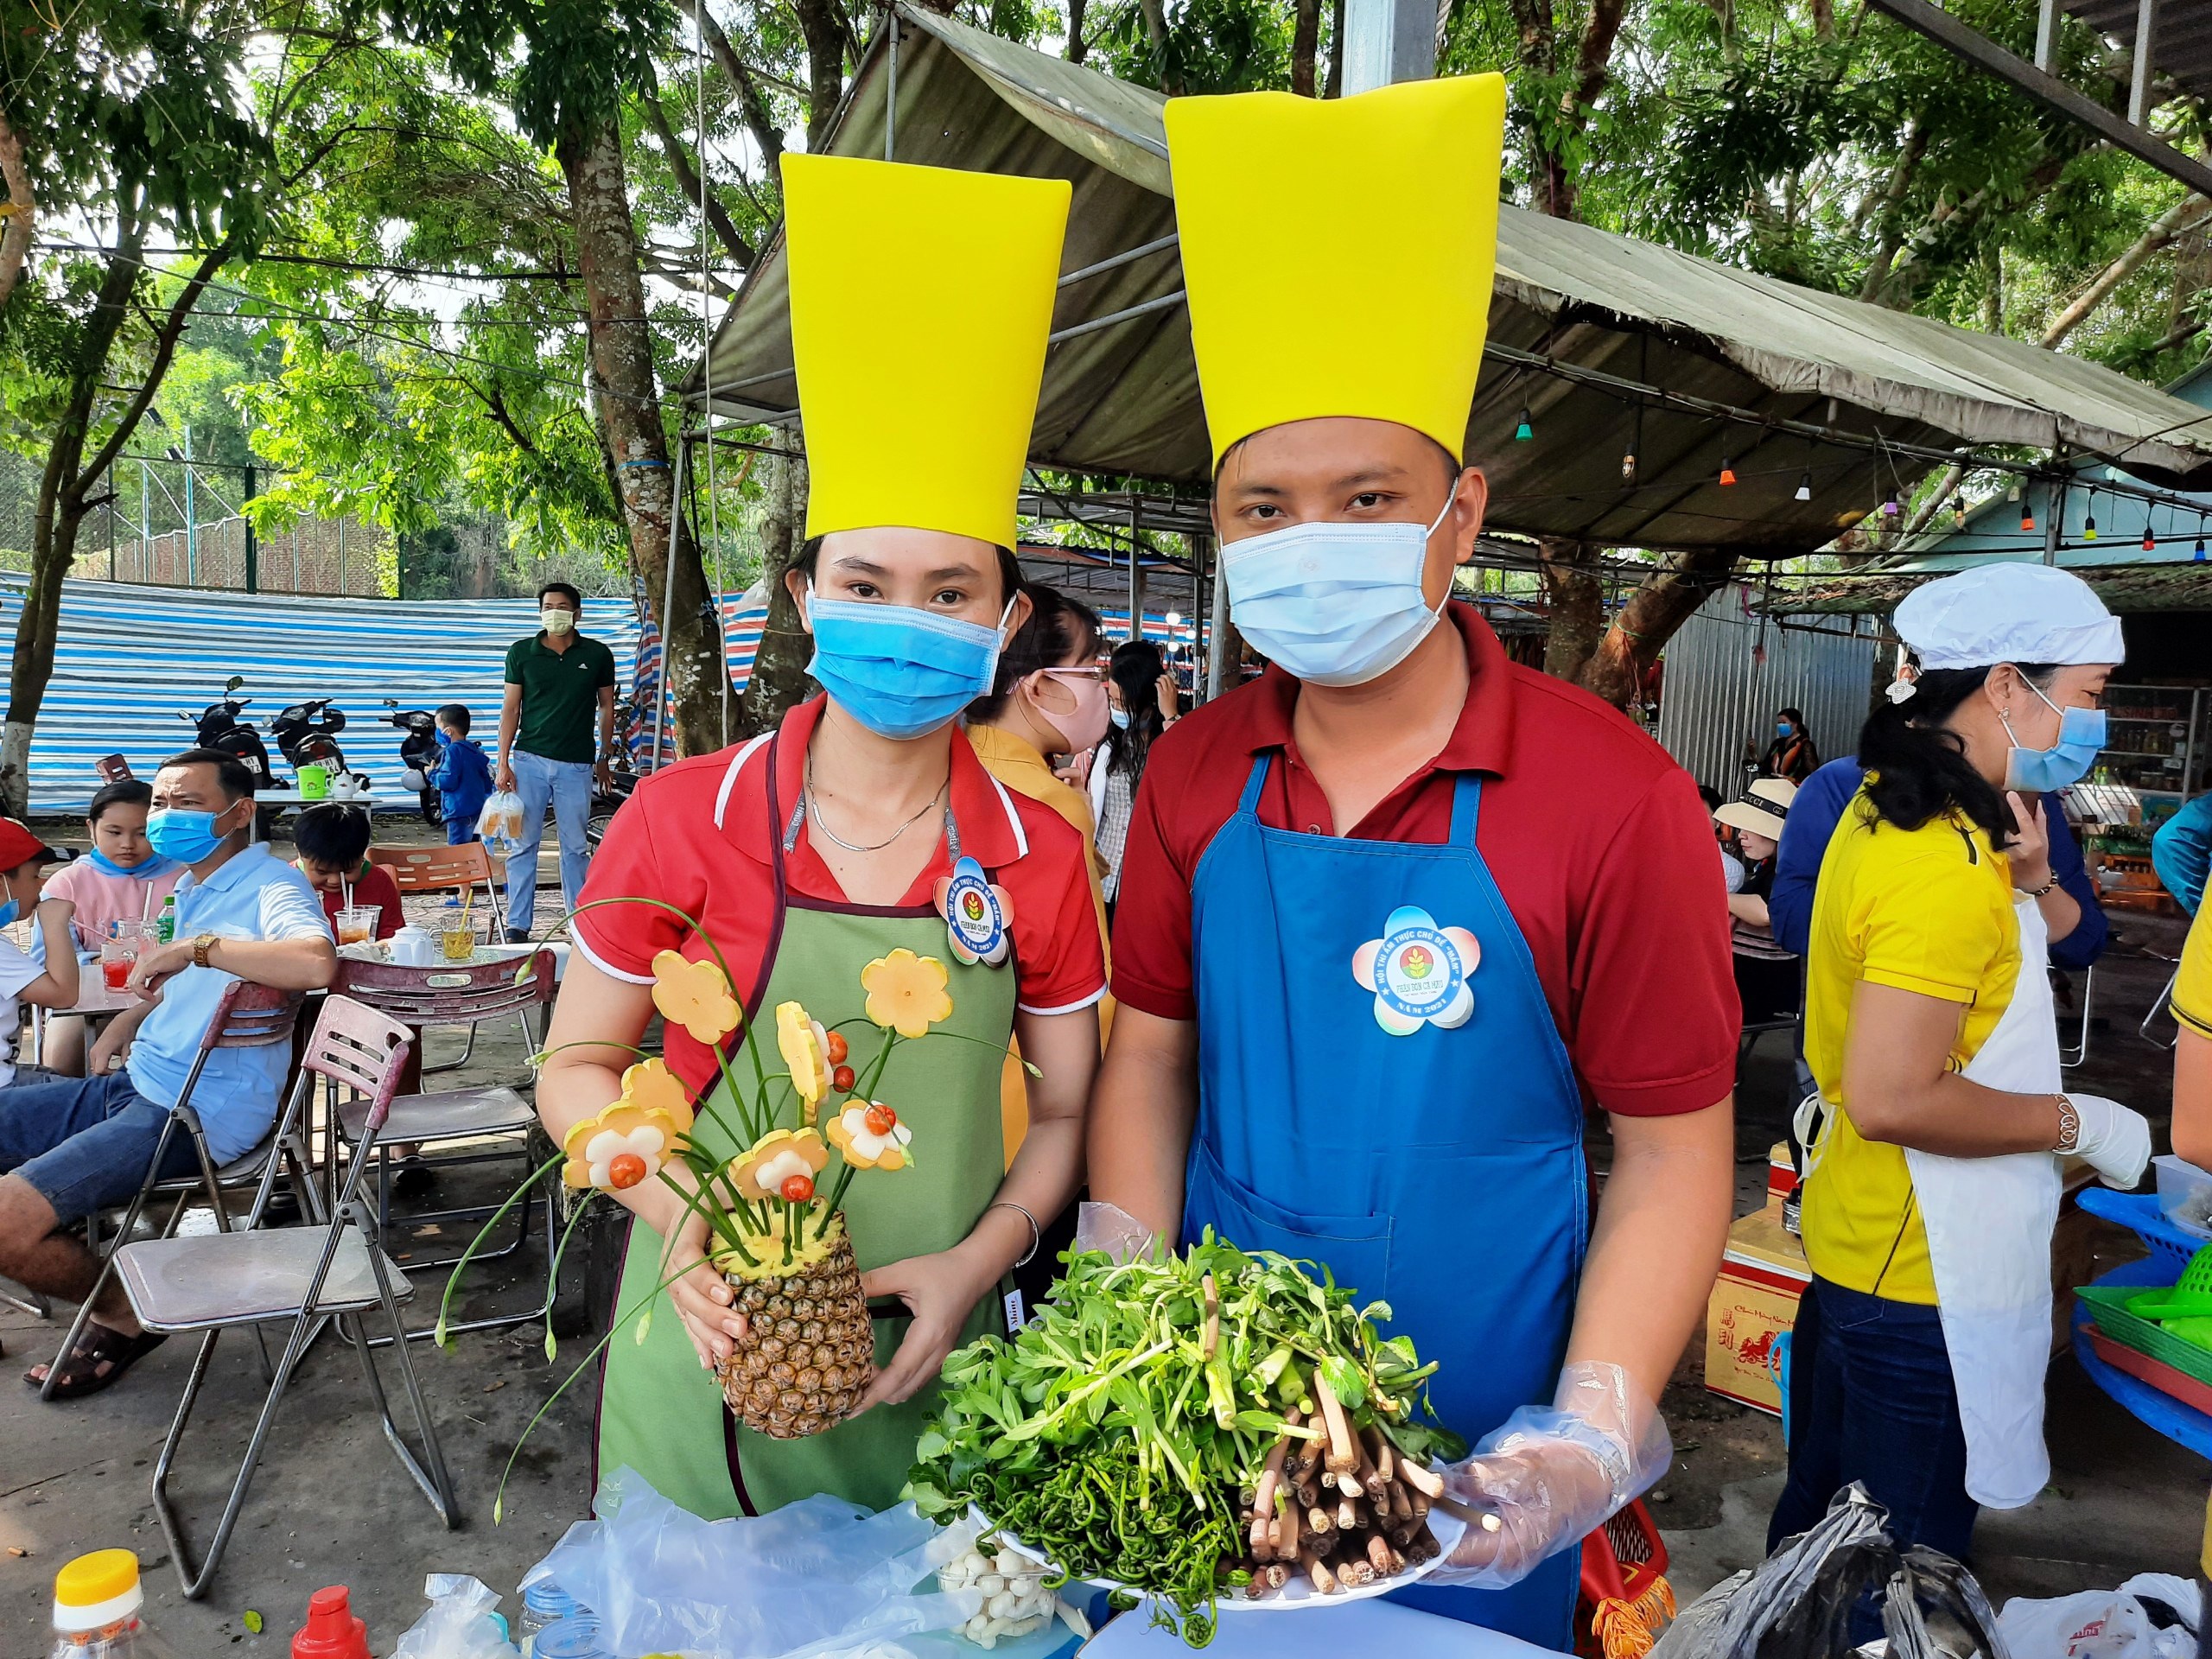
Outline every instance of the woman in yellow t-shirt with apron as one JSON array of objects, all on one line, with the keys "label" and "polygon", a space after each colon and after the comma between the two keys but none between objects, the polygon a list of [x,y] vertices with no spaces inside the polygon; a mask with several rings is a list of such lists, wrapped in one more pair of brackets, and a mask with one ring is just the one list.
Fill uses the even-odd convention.
[{"label": "woman in yellow t-shirt with apron", "polygon": [[[1888,1507],[1895,1541],[1966,1556],[1979,1508],[2025,1505],[2047,1481],[2041,1417],[2051,1325],[2049,1250],[2060,1196],[2059,1158],[2079,1154],[2123,1189],[2139,1180],[2151,1148],[2144,1119],[2114,1101],[2064,1094],[2044,945],[2072,927],[2074,906],[2051,876],[2040,795],[2081,778],[2105,742],[2100,696],[2124,652],[2120,626],[2082,580],[2050,567],[2002,563],[1924,585],[1899,605],[1894,625],[1914,655],[1859,738],[1867,779],[1829,842],[1818,878],[1807,969],[1806,1052],[1826,1109],[1808,1147],[1802,1231],[1812,1275],[1792,1343],[1789,1478],[1770,1527],[1770,1542],[1808,1528],[1853,1480]],[[1862,1609],[1858,1641],[1880,1632],[1871,1607]]]}]

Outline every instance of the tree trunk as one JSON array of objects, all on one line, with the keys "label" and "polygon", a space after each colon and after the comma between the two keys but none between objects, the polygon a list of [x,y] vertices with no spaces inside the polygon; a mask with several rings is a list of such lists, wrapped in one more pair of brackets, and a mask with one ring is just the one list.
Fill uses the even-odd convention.
[{"label": "tree trunk", "polygon": [[1835,16],[1834,0],[1812,0],[1811,10],[1816,39],[1824,41],[1834,40],[1835,32]]},{"label": "tree trunk", "polygon": [[702,5],[698,17],[709,49],[734,85],[743,119],[761,155],[764,177],[772,190],[779,177],[778,166],[783,146],[782,132],[759,80],[737,54],[725,32]]},{"label": "tree trunk", "polygon": [[611,119],[592,129],[564,134],[556,150],[567,181],[589,315],[590,355],[635,569],[661,639],[679,756],[711,752],[720,741],[719,645],[696,543],[672,534],[677,505],[666,435],[663,424],[635,232],[618,131]]},{"label": "tree trunk", "polygon": [[1320,0],[1294,0],[1294,22],[1290,64],[1290,90],[1297,95],[1311,98],[1316,95],[1316,61],[1318,54],[1320,11]]},{"label": "tree trunk", "polygon": [[32,240],[36,214],[36,204],[24,162],[22,142],[8,123],[4,112],[0,112],[0,179],[7,187],[8,200],[0,206],[5,219],[0,219],[0,306],[4,306],[21,274]]},{"label": "tree trunk", "polygon": [[1725,585],[1734,569],[1737,556],[1732,550],[1707,549],[1674,556],[1643,582],[1622,608],[1575,677],[1584,688],[1623,709],[1631,701],[1669,639],[1711,594]]},{"label": "tree trunk", "polygon": [[783,577],[804,546],[808,491],[808,470],[795,432],[786,432],[783,442],[793,453],[772,457],[761,538],[761,577],[766,590],[768,613],[744,697],[743,724],[749,735],[772,728],[786,710],[810,693],[805,669],[812,650],[796,603]]},{"label": "tree trunk", "polygon": [[1605,628],[1602,587],[1594,566],[1594,550],[1585,543],[1558,537],[1544,537],[1539,541],[1541,575],[1550,616],[1544,657],[1544,671],[1556,677],[1575,681],[1595,652]]},{"label": "tree trunk", "polygon": [[2197,227],[2212,210],[2212,200],[2192,194],[2162,215],[2138,240],[2113,262],[2049,325],[2039,343],[2054,349],[2123,283],[2150,257]]},{"label": "tree trunk", "polygon": [[756,253],[731,219],[725,207],[713,191],[706,187],[683,139],[677,134],[658,98],[652,92],[639,93],[638,102],[663,149],[664,155],[688,206],[702,203],[714,232],[728,255],[741,269],[750,269]]},{"label": "tree trunk", "polygon": [[805,42],[808,67],[809,103],[806,149],[811,153],[821,153],[826,143],[829,127],[842,92],[846,32],[835,0],[793,0]]},{"label": "tree trunk", "polygon": [[1067,62],[1081,65],[1087,55],[1088,46],[1084,35],[1087,0],[1066,0],[1067,29],[1065,56]]},{"label": "tree trunk", "polygon": [[1345,0],[1331,0],[1332,30],[1327,73],[1323,96],[1329,99],[1338,99],[1342,94],[1345,17]]}]

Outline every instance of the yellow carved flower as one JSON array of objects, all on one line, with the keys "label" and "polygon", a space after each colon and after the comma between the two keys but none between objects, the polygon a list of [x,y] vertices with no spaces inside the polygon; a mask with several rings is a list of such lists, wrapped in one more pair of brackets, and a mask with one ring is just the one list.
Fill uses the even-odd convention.
[{"label": "yellow carved flower", "polygon": [[671,1024],[682,1026],[696,1043],[715,1046],[738,1027],[741,1008],[720,966],[711,960],[689,961],[674,950],[663,950],[653,957],[654,1004]]},{"label": "yellow carved flower", "polygon": [[868,963],[860,978],[867,995],[865,1012],[871,1022],[896,1030],[901,1036],[912,1039],[925,1037],[931,1025],[950,1018],[955,1008],[947,989],[950,975],[942,963],[901,948]]},{"label": "yellow carved flower", "polygon": [[894,1110],[884,1103],[854,1100],[830,1120],[825,1128],[829,1141],[839,1149],[847,1163],[856,1168],[894,1171],[910,1165],[912,1131],[899,1120]]},{"label": "yellow carved flower", "polygon": [[563,1181],[568,1186],[611,1192],[630,1189],[657,1174],[671,1156],[679,1132],[669,1112],[617,1100],[594,1116],[574,1126],[563,1139]]},{"label": "yellow carved flower", "polygon": [[677,1135],[687,1135],[696,1120],[696,1108],[686,1088],[658,1058],[635,1063],[626,1070],[622,1077],[622,1102],[645,1111],[664,1114],[671,1121]]},{"label": "yellow carved flower", "polygon": [[733,1160],[729,1170],[741,1195],[748,1199],[782,1198],[784,1184],[794,1176],[804,1176],[810,1184],[828,1162],[829,1148],[819,1133],[810,1128],[796,1130],[775,1129],[762,1137],[749,1151]]},{"label": "yellow carved flower", "polygon": [[828,1090],[827,1034],[819,1022],[813,1020],[796,1001],[780,1003],[776,1009],[777,1037],[779,1051],[788,1067],[794,1088],[810,1112]]}]

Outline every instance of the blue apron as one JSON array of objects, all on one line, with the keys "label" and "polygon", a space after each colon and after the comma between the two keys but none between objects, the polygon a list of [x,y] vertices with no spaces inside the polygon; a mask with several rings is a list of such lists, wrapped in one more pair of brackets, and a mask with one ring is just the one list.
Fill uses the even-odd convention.
[{"label": "blue apron", "polygon": [[[1192,883],[1193,958],[1199,1040],[1200,1107],[1189,1161],[1184,1225],[1186,1243],[1210,1224],[1232,1243],[1327,1264],[1338,1282],[1391,1304],[1390,1332],[1410,1335],[1424,1360],[1441,1363],[1429,1395],[1439,1418],[1472,1443],[1524,1403],[1549,1403],[1565,1352],[1587,1232],[1580,1095],[1526,942],[1475,845],[1481,779],[1464,772],[1456,780],[1449,841],[1436,846],[1300,834],[1264,826],[1256,814],[1270,760],[1255,761],[1238,806],[1202,857]],[[1411,1586],[1395,1599],[1565,1652],[1571,1648],[1580,1551],[1567,1549],[1508,1591]]]}]

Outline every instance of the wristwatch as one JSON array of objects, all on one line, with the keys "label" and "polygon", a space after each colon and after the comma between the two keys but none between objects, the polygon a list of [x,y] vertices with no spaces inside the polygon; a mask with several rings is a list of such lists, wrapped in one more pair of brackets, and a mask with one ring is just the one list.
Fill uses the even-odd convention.
[{"label": "wristwatch", "polygon": [[207,968],[210,966],[209,955],[220,936],[213,932],[203,932],[194,938],[192,947],[192,960],[194,966]]}]

